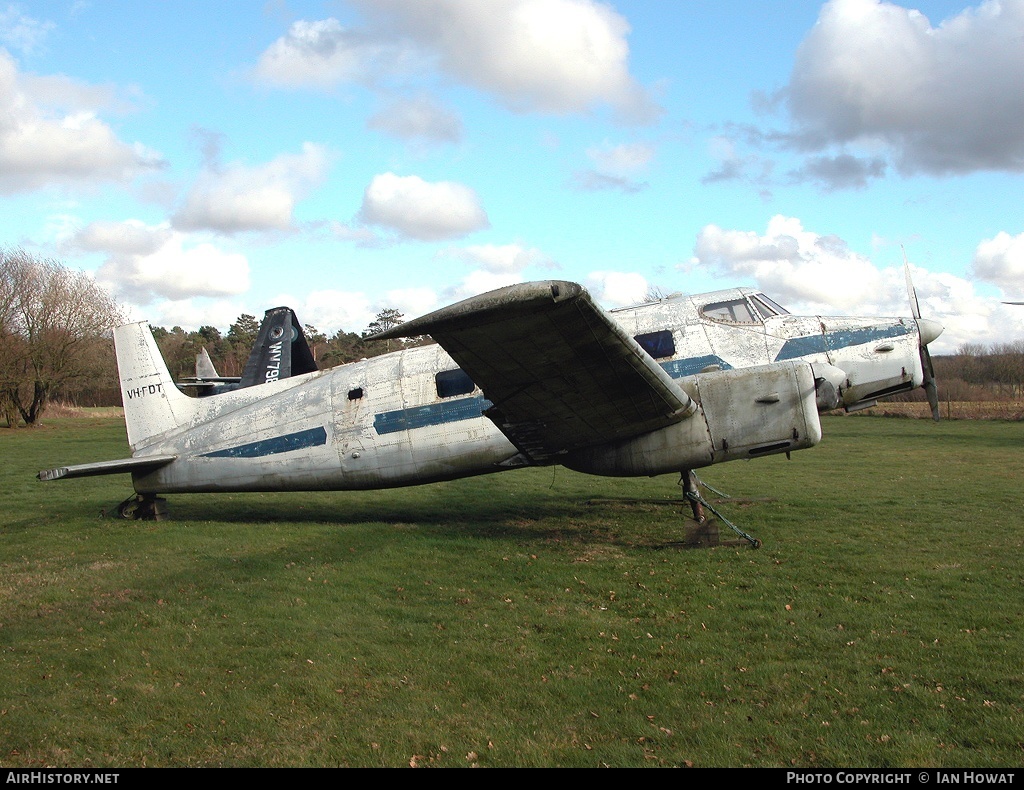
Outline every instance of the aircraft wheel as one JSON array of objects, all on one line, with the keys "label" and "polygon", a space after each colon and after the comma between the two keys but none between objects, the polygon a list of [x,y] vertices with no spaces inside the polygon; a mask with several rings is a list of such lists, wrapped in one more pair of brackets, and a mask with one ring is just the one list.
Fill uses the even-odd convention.
[{"label": "aircraft wheel", "polygon": [[117,509],[117,513],[120,518],[128,520],[135,519],[139,504],[137,497],[131,497],[118,505]]}]

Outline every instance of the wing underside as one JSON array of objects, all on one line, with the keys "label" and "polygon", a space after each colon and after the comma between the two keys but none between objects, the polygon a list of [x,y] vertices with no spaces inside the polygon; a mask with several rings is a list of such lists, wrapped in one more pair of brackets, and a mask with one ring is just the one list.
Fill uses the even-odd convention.
[{"label": "wing underside", "polygon": [[674,423],[690,415],[695,408],[687,395],[613,318],[593,302],[585,289],[572,282],[551,281],[514,285],[464,301],[403,324],[378,338],[430,334],[480,387],[493,405],[486,413],[532,463],[557,462],[557,456],[570,451],[636,436]]}]

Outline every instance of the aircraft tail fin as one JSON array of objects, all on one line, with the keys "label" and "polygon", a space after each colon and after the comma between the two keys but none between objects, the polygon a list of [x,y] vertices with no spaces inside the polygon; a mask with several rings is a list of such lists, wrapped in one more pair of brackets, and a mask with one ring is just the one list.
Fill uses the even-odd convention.
[{"label": "aircraft tail fin", "polygon": [[184,394],[177,388],[160,353],[148,323],[142,322],[122,326],[114,329],[114,340],[129,443],[134,451],[155,437],[189,423],[200,408],[199,401]]},{"label": "aircraft tail fin", "polygon": [[204,346],[196,356],[195,373],[196,380],[218,380],[220,377],[212,361],[206,348]]},{"label": "aircraft tail fin", "polygon": [[293,310],[287,307],[278,307],[266,311],[254,346],[245,366],[239,387],[244,388],[319,370],[302,329]]}]

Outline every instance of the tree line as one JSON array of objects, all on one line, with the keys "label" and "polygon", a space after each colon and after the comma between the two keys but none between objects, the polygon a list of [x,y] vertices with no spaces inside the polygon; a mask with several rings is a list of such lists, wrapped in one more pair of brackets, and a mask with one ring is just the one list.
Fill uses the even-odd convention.
[{"label": "tree line", "polygon": [[1009,342],[986,345],[972,343],[964,344],[959,347],[956,354],[934,358],[936,377],[942,399],[954,401],[1019,400],[1024,398],[1024,339]]},{"label": "tree line", "polygon": [[[112,340],[112,328],[126,321],[123,309],[88,274],[68,269],[56,260],[34,256],[19,248],[0,248],[0,417],[10,427],[36,424],[48,404],[57,400],[74,406],[98,406],[121,405],[120,389]],[[205,347],[221,376],[240,376],[258,334],[260,323],[255,316],[243,314],[223,332],[211,325],[190,332],[178,327],[153,327],[154,337],[174,380],[195,376],[196,357]],[[308,323],[303,330],[319,368],[327,368],[430,341],[427,337],[408,340],[374,341],[368,337],[403,322],[403,314],[396,309],[384,308],[361,334],[340,330],[329,337]]]},{"label": "tree line", "polygon": [[[55,260],[33,256],[20,249],[0,249],[0,417],[10,427],[36,424],[49,402],[62,401],[75,406],[120,405],[120,392],[110,330],[126,319],[117,302],[86,273],[70,270]],[[951,402],[1024,399],[1024,339],[991,345],[963,344],[955,354],[933,357],[940,398]],[[195,375],[195,357],[205,347],[221,376],[240,376],[261,326],[255,315],[243,314],[223,332],[210,325],[191,332],[178,327],[153,327],[154,335],[171,374],[177,381]],[[387,307],[359,334],[340,330],[329,337],[308,323],[303,330],[319,368],[327,368],[407,347],[433,342],[427,337],[386,341],[369,340],[371,336],[403,322],[403,314]],[[899,396],[905,400],[924,400],[921,389]]]},{"label": "tree line", "polygon": [[[242,313],[224,334],[214,326],[203,326],[194,331],[187,331],[178,326],[170,328],[153,327],[154,337],[171,374],[176,380],[195,375],[195,357],[205,348],[220,376],[240,376],[258,335],[260,321],[253,315]],[[425,338],[391,341],[378,341],[367,339],[372,335],[403,323],[404,317],[401,311],[385,307],[361,333],[339,330],[329,337],[311,324],[304,324],[303,332],[317,365],[322,369],[429,342]]]}]

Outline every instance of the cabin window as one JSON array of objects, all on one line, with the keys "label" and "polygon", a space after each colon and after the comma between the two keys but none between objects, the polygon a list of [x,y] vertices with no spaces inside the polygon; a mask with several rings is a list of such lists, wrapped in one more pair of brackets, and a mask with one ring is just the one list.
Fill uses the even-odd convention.
[{"label": "cabin window", "polygon": [[357,400],[362,398],[364,394],[363,388],[359,387],[351,390],[348,393],[348,401]]},{"label": "cabin window", "polygon": [[730,323],[747,324],[760,323],[762,319],[755,315],[745,299],[741,298],[709,304],[704,306],[701,311],[704,316],[712,320]]},{"label": "cabin window", "polygon": [[788,311],[763,294],[759,293],[752,296],[751,300],[754,304],[757,310],[766,318],[776,315],[789,315]]},{"label": "cabin window", "polygon": [[438,372],[435,376],[436,389],[439,397],[447,398],[470,393],[476,388],[472,380],[461,368],[457,369]]},{"label": "cabin window", "polygon": [[676,352],[673,335],[671,331],[665,330],[648,333],[638,335],[634,338],[640,345],[652,358],[657,359],[665,358],[674,356]]}]

